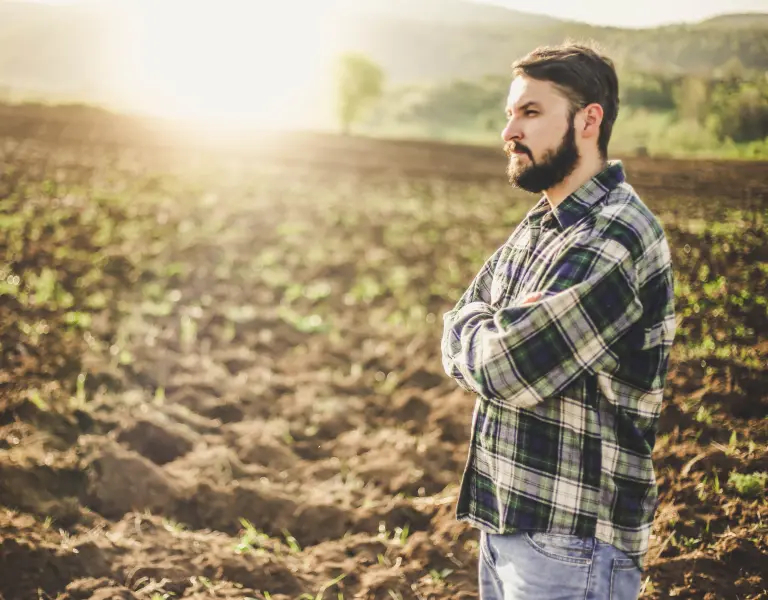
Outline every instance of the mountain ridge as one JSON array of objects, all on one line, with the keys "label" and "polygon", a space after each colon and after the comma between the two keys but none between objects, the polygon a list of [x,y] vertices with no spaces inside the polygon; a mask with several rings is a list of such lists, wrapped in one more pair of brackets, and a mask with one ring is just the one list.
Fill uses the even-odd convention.
[{"label": "mountain ridge", "polygon": [[[359,0],[337,0],[337,43],[341,48],[362,52],[381,64],[392,84],[429,83],[507,74],[513,60],[539,45],[560,43],[567,39],[596,40],[621,68],[682,74],[711,74],[724,65],[736,64],[747,70],[768,71],[768,13],[720,15],[696,24],[683,24],[638,30],[595,26],[517,11],[504,7],[461,0],[370,0],[363,5]],[[120,78],[119,63],[109,48],[110,40],[125,33],[115,14],[97,4],[49,5],[0,0],[0,100],[14,90],[86,101],[100,101],[109,97],[108,84]],[[293,0],[293,7],[300,17],[302,3]]]}]

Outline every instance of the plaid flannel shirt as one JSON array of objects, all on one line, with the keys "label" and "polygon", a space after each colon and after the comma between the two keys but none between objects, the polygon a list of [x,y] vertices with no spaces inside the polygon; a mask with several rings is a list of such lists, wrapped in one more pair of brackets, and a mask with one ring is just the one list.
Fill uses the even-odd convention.
[{"label": "plaid flannel shirt", "polygon": [[669,248],[661,225],[625,180],[621,161],[611,161],[606,168],[552,210],[544,197],[486,263],[453,309],[445,314],[441,353],[445,371],[463,388],[477,395],[469,453],[457,506],[457,518],[491,533],[545,532],[594,537],[622,549],[642,570],[658,495],[651,455],[675,329],[673,282]]}]

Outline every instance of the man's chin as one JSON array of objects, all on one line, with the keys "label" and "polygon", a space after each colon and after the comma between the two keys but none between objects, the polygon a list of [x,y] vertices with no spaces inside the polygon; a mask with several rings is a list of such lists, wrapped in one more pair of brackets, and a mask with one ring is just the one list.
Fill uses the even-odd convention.
[{"label": "man's chin", "polygon": [[530,169],[531,167],[526,168],[522,168],[517,164],[511,161],[506,172],[508,176],[510,184],[521,189],[526,189],[520,185],[521,181],[525,184],[526,174]]},{"label": "man's chin", "polygon": [[540,194],[545,190],[541,186],[535,185],[531,185],[524,182],[521,183],[519,180],[514,180],[510,178],[510,184],[515,187],[524,191],[535,194]]},{"label": "man's chin", "polygon": [[540,182],[534,180],[528,176],[530,169],[509,169],[507,173],[509,179],[509,183],[513,186],[528,192],[537,194],[542,192],[544,188],[541,187]]}]

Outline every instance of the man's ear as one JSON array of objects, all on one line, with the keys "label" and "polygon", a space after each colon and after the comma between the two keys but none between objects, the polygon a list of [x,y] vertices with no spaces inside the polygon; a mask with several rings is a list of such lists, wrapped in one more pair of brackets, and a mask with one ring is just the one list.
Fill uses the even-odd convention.
[{"label": "man's ear", "polygon": [[599,136],[601,125],[604,113],[602,106],[597,103],[592,103],[583,108],[583,127],[582,136],[586,138],[595,137]]}]

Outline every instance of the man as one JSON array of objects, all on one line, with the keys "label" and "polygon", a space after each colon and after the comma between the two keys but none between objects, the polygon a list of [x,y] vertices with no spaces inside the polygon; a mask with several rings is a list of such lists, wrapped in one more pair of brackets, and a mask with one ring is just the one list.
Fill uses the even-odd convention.
[{"label": "man", "polygon": [[453,309],[444,315],[442,350],[444,370],[461,386],[477,395],[469,453],[458,502],[457,517],[480,529],[479,583],[481,600],[636,599],[658,494],[651,457],[675,326],[670,252],[662,227],[625,180],[622,163],[607,160],[607,147],[618,110],[618,80],[611,60],[582,44],[537,49],[514,64],[503,137],[509,158],[508,175],[513,186],[544,195],[500,249],[489,259]]}]

